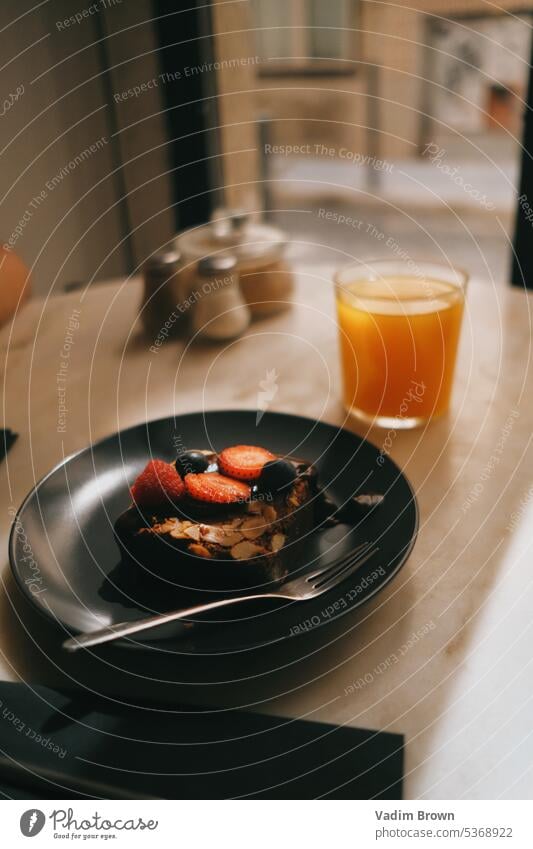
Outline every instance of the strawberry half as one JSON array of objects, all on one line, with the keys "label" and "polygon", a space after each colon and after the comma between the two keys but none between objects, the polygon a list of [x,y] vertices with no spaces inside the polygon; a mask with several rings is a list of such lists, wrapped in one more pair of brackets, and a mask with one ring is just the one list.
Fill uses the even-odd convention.
[{"label": "strawberry half", "polygon": [[250,481],[258,479],[260,477],[263,467],[266,463],[275,459],[275,455],[266,449],[258,446],[238,445],[223,450],[218,457],[218,466],[224,474],[234,478]]},{"label": "strawberry half", "polygon": [[208,472],[199,474],[188,474],[185,478],[186,493],[194,499],[204,502],[220,504],[227,504],[240,502],[249,498],[251,493],[250,487],[246,484],[215,472]]},{"label": "strawberry half", "polygon": [[183,496],[185,488],[182,479],[172,464],[156,459],[149,462],[131,487],[131,494],[134,501],[140,508],[154,508],[167,502],[179,500]]}]

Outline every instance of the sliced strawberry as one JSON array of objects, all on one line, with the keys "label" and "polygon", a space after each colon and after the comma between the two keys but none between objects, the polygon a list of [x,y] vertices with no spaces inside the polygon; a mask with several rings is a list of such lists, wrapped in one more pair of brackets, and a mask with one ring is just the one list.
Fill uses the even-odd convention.
[{"label": "sliced strawberry", "polygon": [[182,479],[172,464],[156,459],[149,462],[131,487],[132,498],[139,507],[154,508],[167,502],[179,500],[183,496],[185,488]]},{"label": "sliced strawberry", "polygon": [[248,485],[215,472],[208,472],[200,474],[188,474],[185,478],[186,493],[194,499],[205,502],[221,504],[244,501],[250,497],[251,491]]},{"label": "sliced strawberry", "polygon": [[263,467],[266,463],[275,459],[275,455],[263,447],[243,445],[237,445],[223,450],[218,457],[218,463],[219,467],[223,473],[231,477],[244,480],[255,480],[260,477]]}]

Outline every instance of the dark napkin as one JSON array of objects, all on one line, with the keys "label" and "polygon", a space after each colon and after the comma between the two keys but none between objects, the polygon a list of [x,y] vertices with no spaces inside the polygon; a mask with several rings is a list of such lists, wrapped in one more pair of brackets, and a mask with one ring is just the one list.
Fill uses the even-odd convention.
[{"label": "dark napkin", "polygon": [[18,435],[9,429],[0,428],[0,461],[4,458],[18,437]]},{"label": "dark napkin", "polygon": [[29,795],[16,798],[61,798],[91,796],[99,798],[129,798],[210,799],[241,797],[271,799],[311,799],[321,797],[343,799],[402,799],[403,739],[401,735],[230,710],[143,706],[121,707],[116,702],[83,694],[70,695],[42,687],[31,688],[23,684],[0,683],[0,787],[8,795],[9,785],[18,793],[25,787]]}]

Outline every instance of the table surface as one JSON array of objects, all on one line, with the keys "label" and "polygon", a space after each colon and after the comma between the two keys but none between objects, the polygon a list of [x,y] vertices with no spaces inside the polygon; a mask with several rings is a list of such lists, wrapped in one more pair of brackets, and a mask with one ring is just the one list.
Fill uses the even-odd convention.
[{"label": "table surface", "polygon": [[[3,423],[20,435],[0,469],[3,505],[0,515],[3,558],[0,606],[0,678],[73,687],[81,685],[128,701],[145,694],[173,702],[244,706],[279,714],[400,732],[406,735],[405,798],[531,798],[533,794],[533,665],[532,638],[533,581],[531,571],[533,501],[531,435],[533,400],[531,373],[531,297],[520,291],[474,280],[469,289],[451,414],[423,430],[389,433],[388,453],[403,468],[416,490],[421,516],[419,539],[407,564],[387,589],[323,638],[316,634],[272,649],[248,666],[243,658],[235,669],[206,669],[200,664],[181,665],[175,658],[148,658],[133,652],[63,657],[57,647],[57,634],[20,599],[7,565],[7,540],[11,519],[9,508],[16,507],[35,482],[65,456],[113,432],[145,420],[201,409],[256,408],[259,384],[269,370],[276,370],[278,391],[270,409],[306,415],[339,425],[345,419],[339,397],[337,339],[329,272],[319,269],[301,272],[293,309],[255,324],[241,340],[217,347],[170,343],[153,354],[136,320],[141,281],[116,282],[28,304],[11,327],[1,331],[4,394]],[[62,433],[58,431],[58,374],[62,361],[67,410]],[[381,448],[388,434],[351,425]]]}]

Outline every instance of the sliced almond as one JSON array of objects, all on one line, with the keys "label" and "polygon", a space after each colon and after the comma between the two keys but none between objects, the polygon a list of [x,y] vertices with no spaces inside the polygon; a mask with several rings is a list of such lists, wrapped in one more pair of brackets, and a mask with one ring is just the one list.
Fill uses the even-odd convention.
[{"label": "sliced almond", "polygon": [[200,526],[196,525],[192,525],[184,530],[185,536],[198,542],[200,539]]},{"label": "sliced almond", "polygon": [[238,542],[242,539],[242,535],[236,532],[230,528],[226,529],[222,526],[210,526],[202,525],[200,529],[201,539],[203,541],[220,545],[226,547],[230,547]]},{"label": "sliced almond", "polygon": [[157,524],[153,526],[153,530],[158,533],[167,533],[171,532],[178,527],[179,523],[177,519],[173,518],[174,519],[167,519],[163,522]]},{"label": "sliced almond", "polygon": [[246,508],[248,513],[253,514],[261,514],[262,510],[262,504],[258,501],[249,501]]},{"label": "sliced almond", "polygon": [[282,548],[285,543],[286,538],[284,534],[278,533],[274,534],[271,540],[271,548],[273,552],[277,552]]},{"label": "sliced almond", "polygon": [[[165,524],[165,528],[161,528],[164,532],[168,532],[173,538],[180,539],[186,538],[184,532],[192,523],[188,521],[184,520],[176,520],[168,520]],[[167,523],[169,523],[172,522],[171,527],[166,527]]]},{"label": "sliced almond", "polygon": [[252,516],[245,519],[241,521],[241,530],[260,527],[265,528],[265,524],[264,520],[262,516]]},{"label": "sliced almond", "polygon": [[230,528],[233,529],[239,528],[243,521],[242,517],[236,517],[227,523],[223,525],[224,529]]},{"label": "sliced almond", "polygon": [[220,544],[224,547],[230,548],[231,547],[242,541],[243,537],[240,532],[233,531],[229,531],[224,534]]},{"label": "sliced almond", "polygon": [[261,547],[249,541],[245,540],[235,545],[231,548],[231,554],[234,559],[241,560],[248,559],[265,553],[265,550]]},{"label": "sliced almond", "polygon": [[273,523],[277,517],[277,513],[274,507],[270,505],[265,505],[263,508],[263,514],[264,518],[267,523]]},{"label": "sliced almond", "polygon": [[253,540],[261,536],[266,531],[266,526],[261,517],[251,517],[245,520],[244,520],[239,530],[246,539]]},{"label": "sliced almond", "polygon": [[262,536],[265,529],[257,528],[256,529],[242,530],[242,534],[246,540],[255,540]]},{"label": "sliced almond", "polygon": [[209,551],[205,546],[197,543],[191,543],[188,547],[188,551],[197,556],[208,558],[212,557]]},{"label": "sliced almond", "polygon": [[226,533],[230,533],[234,532],[239,531],[241,525],[244,519],[241,518],[237,518],[218,526]]},{"label": "sliced almond", "polygon": [[220,527],[207,525],[200,525],[200,535],[202,540],[213,543],[218,543],[223,533]]}]

